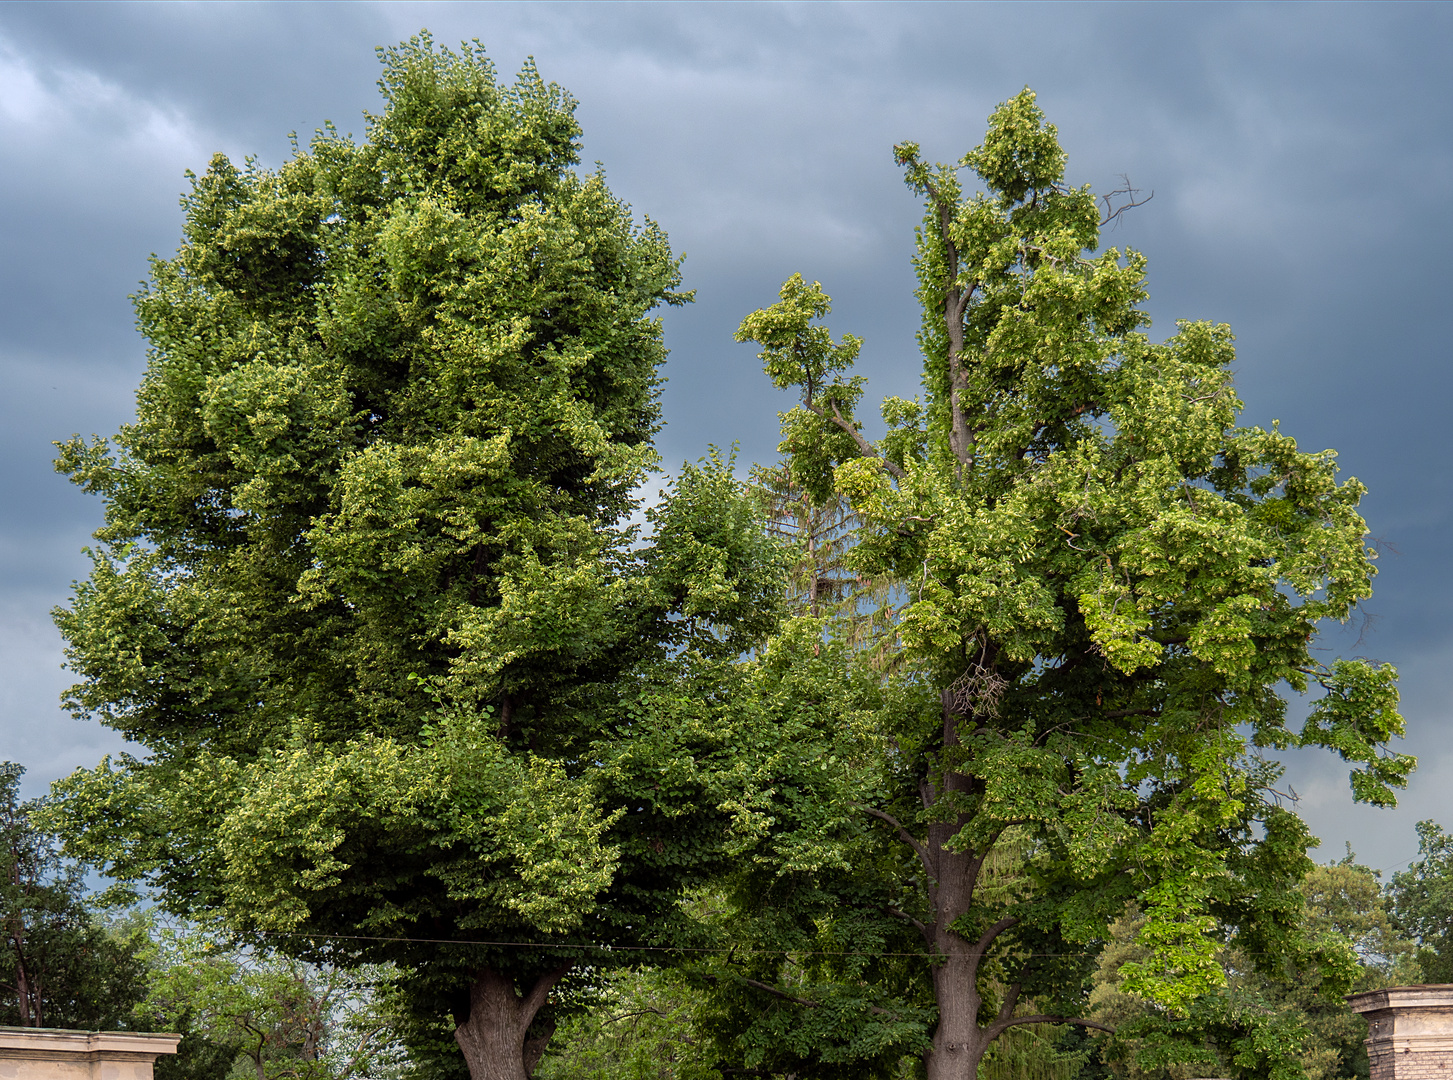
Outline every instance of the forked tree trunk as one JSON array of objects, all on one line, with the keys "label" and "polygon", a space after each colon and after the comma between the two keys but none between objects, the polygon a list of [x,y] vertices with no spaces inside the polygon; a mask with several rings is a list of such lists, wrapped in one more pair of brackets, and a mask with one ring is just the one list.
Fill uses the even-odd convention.
[{"label": "forked tree trunk", "polygon": [[567,965],[541,976],[523,998],[517,993],[513,979],[493,969],[482,969],[471,988],[469,1015],[456,1026],[455,1038],[464,1055],[472,1080],[528,1080],[544,1052],[549,1036],[527,1040],[526,1036],[533,1020],[546,1001],[552,988],[568,969]]}]

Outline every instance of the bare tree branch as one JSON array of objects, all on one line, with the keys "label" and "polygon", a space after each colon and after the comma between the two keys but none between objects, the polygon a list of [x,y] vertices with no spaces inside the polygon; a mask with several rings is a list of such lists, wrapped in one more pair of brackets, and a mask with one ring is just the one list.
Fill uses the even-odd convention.
[{"label": "bare tree branch", "polygon": [[[1113,223],[1118,227],[1120,217],[1127,210],[1144,205],[1153,199],[1154,190],[1145,199],[1138,199],[1141,189],[1134,188],[1126,175],[1121,173],[1122,186],[1100,197],[1105,206],[1105,215],[1099,223],[1098,227],[1103,229],[1106,225]],[[1127,200],[1117,207],[1113,200],[1125,196]]]},{"label": "bare tree branch", "polygon": [[905,472],[894,463],[878,453],[853,424],[842,417],[836,402],[831,402],[833,415],[828,415],[821,407],[809,401],[804,401],[804,407],[819,416],[836,424],[852,438],[863,456],[877,460],[889,473],[899,480],[905,479]]},{"label": "bare tree branch", "polygon": [[1012,983],[998,1012],[995,1022],[1003,1022],[1011,1020],[1021,992],[1022,984],[1017,981]]},{"label": "bare tree branch", "polygon": [[1011,916],[1005,916],[988,928],[971,949],[971,954],[976,960],[981,959],[997,937],[1018,923],[1018,918]]},{"label": "bare tree branch", "polygon": [[528,994],[523,1000],[520,1007],[521,1011],[532,1018],[545,1003],[554,986],[570,969],[573,965],[567,963],[548,972],[539,978]]},{"label": "bare tree branch", "polygon": [[819,1003],[791,995],[769,984],[752,979],[743,977],[742,982],[752,987],[784,1000],[804,1007],[813,1008],[819,1007]]},{"label": "bare tree branch", "polygon": [[666,1018],[668,1014],[662,1010],[650,1007],[645,1007],[608,1018],[601,1023],[606,1024],[611,1023],[648,1013],[652,1013]]}]

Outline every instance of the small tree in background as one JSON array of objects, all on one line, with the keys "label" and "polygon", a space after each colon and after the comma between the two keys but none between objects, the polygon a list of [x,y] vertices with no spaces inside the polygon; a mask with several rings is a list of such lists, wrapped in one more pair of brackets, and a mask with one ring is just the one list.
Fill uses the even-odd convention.
[{"label": "small tree in background", "polygon": [[623,970],[612,973],[598,989],[591,1012],[572,1017],[561,1029],[537,1073],[540,1080],[721,1080],[721,1073],[714,1068],[717,1054],[696,1020],[701,998],[671,973],[650,969],[642,971]]},{"label": "small tree in background", "polygon": [[870,665],[880,667],[896,654],[893,630],[893,582],[890,577],[868,578],[851,568],[849,556],[862,522],[845,499],[833,493],[822,500],[796,482],[787,466],[753,467],[750,488],[762,507],[769,533],[796,555],[788,574],[787,613],[828,620],[830,631],[852,653],[864,653]]},{"label": "small tree in background", "polygon": [[143,993],[144,967],[134,954],[145,940],[140,928],[119,922],[109,927],[87,896],[83,868],[60,857],[56,838],[39,829],[30,818],[43,802],[19,800],[19,781],[25,769],[9,761],[0,765],[0,942],[0,1024],[15,1026],[105,1029],[129,1027],[131,1008]]},{"label": "small tree in background", "polygon": [[149,967],[147,994],[135,1010],[142,1020],[169,1030],[185,1029],[232,1053],[234,1061],[258,1080],[345,1080],[398,1072],[401,1060],[385,995],[390,973],[383,969],[346,972],[333,968],[321,969],[290,958],[260,956],[227,945],[224,939],[200,931],[161,928],[141,955]]},{"label": "small tree in background", "polygon": [[[1295,1057],[1307,1080],[1339,1080],[1367,1075],[1367,1019],[1351,1011],[1340,997],[1325,993],[1328,972],[1317,966],[1297,963],[1295,957],[1282,957],[1276,964],[1259,964],[1232,940],[1220,955],[1229,976],[1220,1011],[1228,1015],[1239,1009],[1282,1019],[1282,1029],[1301,1029]],[[1349,986],[1355,992],[1420,982],[1423,974],[1416,960],[1416,945],[1399,931],[1391,915],[1389,899],[1373,870],[1357,864],[1350,852],[1344,860],[1311,868],[1301,884],[1308,936],[1350,946],[1357,964]],[[1111,927],[1111,940],[1100,957],[1090,998],[1093,1017],[1131,1033],[1142,1027],[1154,1038],[1154,1004],[1124,991],[1121,969],[1127,961],[1144,960],[1148,951],[1135,940],[1143,921],[1134,907]],[[1172,1075],[1199,1075],[1226,1071],[1237,1052],[1244,1052],[1247,1032],[1232,1030],[1218,1043],[1207,1039],[1199,1068],[1172,1070],[1138,1061],[1146,1042],[1130,1034],[1108,1048],[1112,1074],[1130,1080],[1159,1080]]]},{"label": "small tree in background", "polygon": [[1394,914],[1401,929],[1418,943],[1418,961],[1426,978],[1432,982],[1453,983],[1453,838],[1435,821],[1418,822],[1419,856],[1406,870],[1393,875],[1390,888]]}]

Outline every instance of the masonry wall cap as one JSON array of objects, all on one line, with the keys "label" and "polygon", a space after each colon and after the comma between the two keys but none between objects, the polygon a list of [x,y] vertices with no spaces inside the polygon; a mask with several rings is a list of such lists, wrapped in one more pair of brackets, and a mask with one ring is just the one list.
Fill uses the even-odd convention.
[{"label": "masonry wall cap", "polygon": [[1347,1000],[1352,1010],[1363,1014],[1394,1008],[1444,1008],[1453,1007],[1453,984],[1424,984],[1392,987],[1350,995]]},{"label": "masonry wall cap", "polygon": [[1371,1080],[1445,1080],[1453,1076],[1453,984],[1425,984],[1394,987],[1351,995],[1347,999],[1351,1009],[1366,1016],[1370,1027],[1367,1042]]},{"label": "masonry wall cap", "polygon": [[176,1048],[181,1038],[180,1034],[106,1031],[89,1031],[70,1029],[0,1026],[0,1050],[32,1049],[71,1053],[115,1052],[148,1054],[154,1056],[176,1052]]},{"label": "masonry wall cap", "polygon": [[175,1054],[181,1035],[168,1033],[112,1032],[0,1026],[0,1080],[153,1080],[155,1059],[161,1054]]}]

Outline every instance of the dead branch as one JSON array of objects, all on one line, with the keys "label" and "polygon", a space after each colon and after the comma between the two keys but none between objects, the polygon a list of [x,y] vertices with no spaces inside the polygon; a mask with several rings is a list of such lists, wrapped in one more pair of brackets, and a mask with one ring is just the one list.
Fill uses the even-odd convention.
[{"label": "dead branch", "polygon": [[[1144,205],[1153,199],[1154,191],[1143,199],[1138,199],[1141,189],[1133,187],[1126,174],[1121,174],[1122,186],[1102,196],[1101,200],[1105,205],[1105,215],[1099,223],[1101,229],[1113,223],[1117,228],[1122,214],[1128,210]],[[1115,200],[1121,198],[1126,200],[1119,205],[1115,206]]]}]

